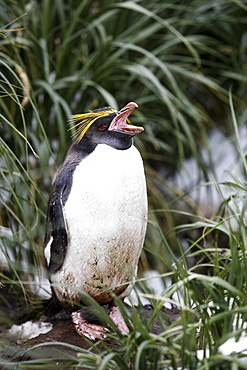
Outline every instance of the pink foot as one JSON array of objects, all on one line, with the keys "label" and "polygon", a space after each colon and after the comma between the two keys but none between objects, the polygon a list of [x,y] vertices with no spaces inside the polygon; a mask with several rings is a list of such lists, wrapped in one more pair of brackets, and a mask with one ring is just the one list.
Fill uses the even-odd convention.
[{"label": "pink foot", "polygon": [[112,306],[110,310],[110,312],[109,316],[121,332],[128,333],[129,331],[129,329],[126,324],[120,311],[118,307],[114,306]]},{"label": "pink foot", "polygon": [[106,337],[106,333],[110,331],[106,328],[102,326],[94,324],[89,323],[84,319],[82,318],[81,313],[80,311],[76,311],[71,314],[72,320],[75,325],[76,330],[78,334],[82,335],[90,339],[90,340],[101,339]]}]

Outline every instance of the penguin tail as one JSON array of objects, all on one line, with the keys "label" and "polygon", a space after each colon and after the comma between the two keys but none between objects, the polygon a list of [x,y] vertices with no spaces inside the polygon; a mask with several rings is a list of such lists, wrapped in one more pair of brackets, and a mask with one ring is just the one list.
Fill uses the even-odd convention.
[{"label": "penguin tail", "polygon": [[29,298],[28,302],[24,302],[20,303],[17,312],[12,318],[12,319],[15,324],[19,325],[27,321],[38,321],[42,316],[46,316],[48,318],[54,319],[58,315],[59,318],[67,318],[68,314],[64,307],[59,301],[53,292],[51,298],[43,298],[35,294],[31,293],[31,297],[29,294]]}]

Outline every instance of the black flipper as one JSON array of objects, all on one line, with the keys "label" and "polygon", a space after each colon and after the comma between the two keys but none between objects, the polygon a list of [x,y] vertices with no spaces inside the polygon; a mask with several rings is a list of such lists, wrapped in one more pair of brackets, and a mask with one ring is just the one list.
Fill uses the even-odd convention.
[{"label": "black flipper", "polygon": [[48,206],[46,228],[46,233],[44,243],[44,249],[52,238],[53,238],[51,246],[51,254],[50,261],[48,265],[48,270],[49,274],[55,273],[62,267],[66,254],[68,239],[66,221],[64,218],[63,207],[67,200],[71,189],[73,178],[73,174],[77,166],[81,161],[84,158],[94,150],[97,145],[95,143],[88,146],[86,140],[83,149],[79,144],[73,143],[69,149],[65,160],[58,172],[55,182],[54,182]]},{"label": "black flipper", "polygon": [[63,195],[67,186],[68,181],[61,176],[59,176],[55,182],[53,187],[48,206],[47,218],[46,233],[44,245],[46,246],[52,236],[53,239],[50,247],[51,251],[50,261],[48,265],[48,273],[54,273],[60,269],[63,264],[66,255],[66,251],[68,243],[68,237],[67,233],[66,222],[64,218],[63,209]]}]

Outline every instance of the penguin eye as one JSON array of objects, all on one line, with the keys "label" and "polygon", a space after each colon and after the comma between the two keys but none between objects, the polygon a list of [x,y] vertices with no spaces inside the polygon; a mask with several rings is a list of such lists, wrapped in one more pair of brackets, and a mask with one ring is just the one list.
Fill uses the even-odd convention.
[{"label": "penguin eye", "polygon": [[108,126],[106,125],[101,125],[100,127],[99,125],[99,130],[106,130],[104,129]]}]

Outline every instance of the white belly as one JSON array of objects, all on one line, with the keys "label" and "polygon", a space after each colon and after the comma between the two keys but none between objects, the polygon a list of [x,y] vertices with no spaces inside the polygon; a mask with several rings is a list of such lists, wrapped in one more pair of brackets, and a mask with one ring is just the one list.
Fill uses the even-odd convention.
[{"label": "white belly", "polygon": [[114,293],[123,297],[128,293],[127,286],[133,281],[145,235],[147,220],[147,200],[145,179],[142,160],[138,151],[134,146],[126,150],[117,150],[101,143],[95,150],[78,165],[74,173],[71,191],[63,210],[67,226],[68,238],[68,245],[66,257],[62,268],[52,276],[52,283],[60,285],[54,289],[61,300],[69,297],[74,300],[79,300],[78,289],[87,293],[102,303],[109,301],[111,296],[106,290],[110,288]]}]

